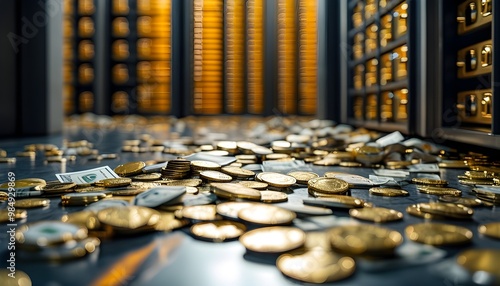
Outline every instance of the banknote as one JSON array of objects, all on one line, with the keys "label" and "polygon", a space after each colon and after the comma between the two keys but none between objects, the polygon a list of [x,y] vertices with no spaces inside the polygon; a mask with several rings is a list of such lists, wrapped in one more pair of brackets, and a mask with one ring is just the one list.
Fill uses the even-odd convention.
[{"label": "banknote", "polygon": [[103,166],[97,168],[67,173],[62,173],[56,174],[57,179],[61,182],[73,182],[77,184],[88,184],[96,182],[103,179],[112,178],[118,178],[119,176],[108,166]]}]

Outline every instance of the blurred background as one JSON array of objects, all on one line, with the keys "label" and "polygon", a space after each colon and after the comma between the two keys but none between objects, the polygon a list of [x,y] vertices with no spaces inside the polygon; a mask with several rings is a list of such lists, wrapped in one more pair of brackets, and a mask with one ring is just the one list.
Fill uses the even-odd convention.
[{"label": "blurred background", "polygon": [[0,110],[0,137],[10,138],[61,133],[66,122],[94,114],[121,120],[129,116],[142,116],[146,118],[227,115],[246,117],[301,116],[324,119],[385,132],[399,131],[407,135],[429,138],[440,143],[447,140],[488,147],[500,146],[500,104],[494,104],[495,82],[495,36],[493,32],[497,24],[493,0],[442,1],[416,0],[157,0],[45,0],[31,1],[0,0],[0,84],[2,88]]}]

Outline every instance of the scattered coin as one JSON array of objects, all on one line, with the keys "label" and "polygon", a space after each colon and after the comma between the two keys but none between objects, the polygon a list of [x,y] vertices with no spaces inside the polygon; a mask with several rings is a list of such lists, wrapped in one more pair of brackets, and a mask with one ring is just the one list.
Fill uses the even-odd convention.
[{"label": "scattered coin", "polygon": [[272,227],[265,227],[249,231],[241,236],[239,240],[245,247],[247,249],[254,252],[265,253],[279,253],[289,251],[300,247],[305,243],[306,235],[301,229],[293,227],[276,226]]},{"label": "scattered coin", "polygon": [[252,188],[248,188],[240,184],[232,183],[211,183],[213,190],[214,194],[220,197],[228,199],[243,199],[254,200],[258,201],[261,200],[261,192]]},{"label": "scattered coin", "polygon": [[500,280],[500,271],[498,267],[500,260],[500,250],[496,249],[469,249],[463,251],[459,253],[456,260],[458,265],[459,265],[468,271],[473,277],[479,274],[487,281],[487,276],[490,276],[489,283],[487,284],[493,285],[497,285]]},{"label": "scattered coin", "polygon": [[470,242],[472,238],[473,234],[471,231],[466,228],[449,224],[433,223],[422,223],[420,224],[415,224],[407,226],[405,229],[406,236],[411,240],[417,242],[425,244],[440,246],[445,245],[451,245],[462,244]]},{"label": "scattered coin", "polygon": [[260,201],[264,202],[265,203],[275,203],[284,202],[288,200],[288,196],[287,194],[282,192],[276,191],[264,190],[266,191],[260,191],[261,196]]},{"label": "scattered coin", "polygon": [[308,181],[308,189],[312,190],[316,192],[328,194],[333,194],[337,195],[346,193],[349,189],[349,185],[347,182],[340,179],[332,178],[321,177],[319,178],[312,179]]},{"label": "scattered coin", "polygon": [[405,190],[401,189],[391,188],[375,187],[374,187],[369,189],[369,193],[373,195],[389,197],[395,197],[404,196],[408,196],[409,194],[409,192]]},{"label": "scattered coin", "polygon": [[312,179],[319,177],[319,175],[313,172],[301,171],[291,171],[293,172],[289,172],[287,175],[291,176],[295,178],[298,184],[307,185],[309,180]]},{"label": "scattered coin", "polygon": [[14,277],[10,277],[9,274],[11,274],[10,270],[6,269],[0,269],[0,285],[7,286],[29,286],[33,285],[31,279],[28,275],[28,274],[18,269],[16,269]]},{"label": "scattered coin", "polygon": [[296,183],[296,179],[294,177],[278,173],[264,172],[259,174],[259,179],[263,182],[267,183],[270,187],[271,186],[279,188],[286,188],[290,187]]},{"label": "scattered coin", "polygon": [[296,218],[296,214],[293,212],[279,207],[265,204],[257,204],[250,207],[242,209],[238,213],[238,218],[239,218],[247,222],[258,224],[267,225],[284,225],[291,224],[294,219]]},{"label": "scattered coin", "polygon": [[240,181],[238,183],[246,187],[247,187],[258,190],[265,190],[268,186],[268,184],[263,182],[255,181]]},{"label": "scattered coin", "polygon": [[216,242],[222,242],[228,240],[234,239],[240,237],[246,231],[246,227],[241,223],[236,222],[232,221],[222,220],[223,221],[203,222],[197,223],[192,226],[190,230],[192,234],[199,238]]},{"label": "scattered coin", "polygon": [[238,219],[238,212],[245,208],[247,208],[255,205],[257,203],[251,202],[246,202],[240,201],[242,202],[225,202],[217,204],[216,209],[217,213],[222,216],[226,218],[233,219]]},{"label": "scattered coin", "polygon": [[16,200],[14,204],[16,208],[25,209],[36,208],[45,207],[49,205],[50,204],[50,200],[49,199],[39,198],[30,198],[26,199]]},{"label": "scattered coin", "polygon": [[140,174],[142,170],[146,165],[145,163],[141,161],[136,161],[138,162],[131,162],[123,164],[118,166],[114,169],[115,173],[122,177],[132,176]]},{"label": "scattered coin", "polygon": [[218,218],[215,205],[197,205],[195,206],[188,206],[183,208],[181,212],[183,218],[200,221],[212,221],[220,219]]},{"label": "scattered coin", "polygon": [[492,238],[500,239],[500,222],[493,222],[489,223],[480,225],[478,229],[479,233]]},{"label": "scattered coin", "polygon": [[348,212],[352,217],[363,220],[375,222],[379,223],[381,222],[385,222],[401,220],[403,218],[403,214],[401,212],[391,209],[384,208],[378,207],[374,207],[372,208],[366,208],[352,209]]}]

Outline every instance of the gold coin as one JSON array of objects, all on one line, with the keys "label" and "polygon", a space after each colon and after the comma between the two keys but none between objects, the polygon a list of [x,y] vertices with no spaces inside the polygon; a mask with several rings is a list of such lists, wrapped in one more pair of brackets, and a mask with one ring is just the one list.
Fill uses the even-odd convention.
[{"label": "gold coin", "polygon": [[308,181],[308,189],[312,189],[314,191],[322,193],[331,194],[337,194],[337,195],[346,193],[349,189],[349,185],[346,181],[335,178],[331,178],[322,177],[318,178],[312,179]]},{"label": "gold coin", "polygon": [[463,205],[469,207],[475,207],[482,206],[483,204],[480,199],[473,198],[459,197],[447,195],[443,195],[445,196],[440,196],[438,199],[443,202]]},{"label": "gold coin", "polygon": [[149,181],[153,181],[160,180],[161,178],[161,173],[146,173],[144,174],[140,174],[133,177],[132,178],[133,180],[140,181],[144,181],[148,182]]},{"label": "gold coin", "polygon": [[182,180],[162,181],[154,181],[163,184],[161,185],[170,186],[178,186],[193,187],[197,187],[201,185],[202,184],[202,180],[200,179],[182,179]]},{"label": "gold coin", "polygon": [[41,188],[41,190],[45,193],[59,193],[72,192],[75,187],[77,186],[77,184],[72,182],[66,182],[64,183],[50,183]]},{"label": "gold coin", "polygon": [[193,206],[188,206],[184,207],[181,211],[182,218],[190,219],[192,220],[207,221],[211,221],[218,220],[219,218],[216,211],[216,206],[214,205],[197,205]]},{"label": "gold coin", "polygon": [[137,175],[141,173],[143,168],[146,166],[145,162],[139,161],[135,161],[137,162],[131,162],[123,164],[118,166],[114,169],[115,173],[122,177]]},{"label": "gold coin", "polygon": [[297,280],[309,283],[324,283],[336,281],[344,279],[352,275],[355,270],[355,261],[350,257],[340,255],[332,252],[319,250],[312,250],[308,251],[302,250],[297,250],[288,253],[282,254],[277,260],[276,264],[279,270],[285,275]]},{"label": "gold coin", "polygon": [[96,181],[96,185],[101,185],[107,188],[118,187],[122,187],[130,185],[130,184],[132,181],[132,179],[130,178],[107,178],[109,179],[104,179],[97,182]]},{"label": "gold coin", "polygon": [[403,238],[399,232],[389,229],[373,225],[361,224],[359,225],[346,225],[332,228],[329,232],[333,248],[342,252],[354,255],[388,255],[393,253],[394,249],[400,245],[403,241]]},{"label": "gold coin", "polygon": [[190,230],[193,235],[199,238],[208,240],[216,242],[222,242],[228,240],[234,239],[240,237],[246,230],[246,226],[241,223],[236,222],[232,221],[222,220],[223,221],[203,222],[197,223],[192,226]]},{"label": "gold coin", "polygon": [[196,161],[191,161],[191,168],[194,170],[212,170],[217,171],[221,169],[221,165],[217,163],[209,161],[195,160]]},{"label": "gold coin", "polygon": [[247,187],[258,190],[265,190],[268,186],[268,184],[263,182],[255,181],[240,181],[238,183],[246,187]]},{"label": "gold coin", "polygon": [[445,160],[443,161],[438,163],[439,168],[448,168],[461,169],[465,169],[469,168],[467,161],[463,160]]},{"label": "gold coin", "polygon": [[471,208],[466,207],[462,205],[458,205],[449,203],[430,202],[428,203],[419,203],[417,206],[422,212],[449,217],[456,218],[471,218],[474,212]]},{"label": "gold coin", "polygon": [[369,189],[369,193],[373,195],[390,197],[407,196],[409,195],[409,192],[405,190],[401,189],[392,188],[374,187]]},{"label": "gold coin", "polygon": [[87,192],[83,193],[71,193],[61,196],[61,201],[62,205],[66,205],[79,206],[87,205],[93,202],[96,202],[102,199],[106,198],[106,194],[102,192]]},{"label": "gold coin", "polygon": [[235,167],[227,166],[221,168],[221,171],[233,177],[238,178],[242,178],[247,179],[255,176],[255,174],[253,171],[244,169],[239,167]]},{"label": "gold coin", "polygon": [[0,222],[13,222],[18,219],[23,219],[27,217],[27,211],[25,210],[17,209],[13,212],[12,212],[5,209],[4,210],[0,210]]},{"label": "gold coin", "polygon": [[307,250],[314,250],[331,251],[330,235],[329,235],[328,231],[309,231],[311,232],[306,232],[306,240],[304,244],[304,249]]},{"label": "gold coin", "polygon": [[0,191],[0,201],[4,201],[8,200],[8,193],[3,191]]},{"label": "gold coin", "polygon": [[293,171],[286,174],[289,176],[291,176],[295,178],[298,184],[308,185],[307,184],[310,179],[318,178],[319,176],[319,175],[313,172],[301,171]]},{"label": "gold coin", "polygon": [[261,192],[252,188],[248,188],[240,184],[232,183],[213,183],[209,184],[213,187],[213,193],[219,197],[230,199],[238,199],[236,198],[254,200],[259,201],[261,198]]},{"label": "gold coin", "polygon": [[290,187],[296,183],[296,179],[294,177],[278,173],[270,172],[264,172],[259,174],[259,179],[263,182],[267,183],[270,186],[280,188],[285,188]]},{"label": "gold coin", "polygon": [[42,179],[36,178],[27,178],[23,179],[17,179],[13,182],[7,182],[0,184],[0,190],[4,191],[8,191],[13,188],[17,190],[26,189],[32,189],[38,186],[42,187],[46,185],[46,181]]},{"label": "gold coin", "polygon": [[332,158],[326,158],[325,156],[325,158],[313,162],[313,165],[322,166],[334,166],[338,165],[342,162],[340,159]]},{"label": "gold coin", "polygon": [[332,208],[344,208],[348,209],[357,208],[361,208],[365,206],[365,201],[361,199],[354,197],[343,195],[327,195],[327,196],[316,198],[318,199],[304,199],[302,203],[315,206],[320,206]]},{"label": "gold coin", "polygon": [[449,183],[445,180],[442,180],[426,178],[412,178],[412,183],[422,185],[442,186],[445,186]]},{"label": "gold coin", "polygon": [[482,171],[475,171],[469,170],[471,171],[466,171],[464,174],[466,177],[472,180],[489,180],[494,179],[497,174],[493,173],[494,172]]},{"label": "gold coin", "polygon": [[263,204],[256,204],[256,205],[243,209],[238,212],[238,218],[251,223],[265,225],[284,225],[291,224],[294,219],[296,218],[296,214],[294,212],[275,206]]},{"label": "gold coin", "polygon": [[481,180],[463,179],[458,180],[458,181],[460,184],[473,186],[478,185],[494,185],[494,184],[493,180],[489,181]]},{"label": "gold coin", "polygon": [[11,277],[8,275],[12,273],[10,270],[6,269],[0,269],[0,285],[5,286],[32,286],[32,281],[30,277],[26,273],[22,271],[17,269],[16,268],[15,273],[16,274]]},{"label": "gold coin", "polygon": [[354,153],[357,161],[367,165],[378,163],[383,159],[384,155],[384,151],[382,148],[374,146],[364,145],[366,146],[359,147],[354,149]]},{"label": "gold coin", "polygon": [[145,189],[130,186],[128,187],[118,189],[114,189],[106,190],[106,193],[113,196],[134,196],[139,194],[145,191]]},{"label": "gold coin", "polygon": [[136,206],[129,206],[125,207],[112,207],[101,210],[97,213],[97,217],[102,224],[111,227],[115,231],[123,233],[134,233],[135,231],[152,230],[159,221],[160,219],[160,213],[157,211],[146,207]]},{"label": "gold coin", "polygon": [[234,219],[238,219],[238,212],[243,209],[249,207],[253,206],[257,203],[251,202],[245,202],[241,201],[243,202],[225,202],[217,204],[216,210],[218,214],[226,218]]},{"label": "gold coin", "polygon": [[358,162],[351,162],[343,161],[338,164],[338,165],[344,167],[363,167],[363,164]]},{"label": "gold coin", "polygon": [[260,191],[261,196],[260,201],[266,203],[274,203],[285,202],[288,200],[288,196],[287,194],[282,192],[276,191],[264,190],[266,191]]},{"label": "gold coin", "polygon": [[470,242],[473,236],[473,234],[469,229],[462,227],[449,224],[433,223],[423,223],[417,224],[410,225],[405,228],[405,232],[408,238],[413,241],[425,244],[434,245],[436,246],[462,244]]},{"label": "gold coin", "polygon": [[458,264],[468,271],[473,275],[477,273],[488,274],[492,276],[493,280],[491,285],[497,285],[500,281],[500,271],[498,267],[500,263],[500,250],[496,249],[469,249],[459,253],[456,260]]},{"label": "gold coin", "polygon": [[301,229],[294,227],[275,226],[273,227],[265,227],[252,230],[242,235],[239,240],[245,247],[248,250],[261,253],[279,253],[289,251],[300,247],[305,243],[306,235]]},{"label": "gold coin", "polygon": [[439,215],[427,213],[420,210],[418,204],[413,204],[415,205],[411,205],[406,208],[406,212],[411,215],[422,218],[427,219],[438,219],[445,220],[448,218],[447,217]]},{"label": "gold coin", "polygon": [[185,226],[189,224],[189,220],[185,219],[177,219],[174,214],[175,213],[169,212],[160,212],[160,218],[158,222],[156,223],[154,227],[156,231],[171,231]]},{"label": "gold coin", "polygon": [[[283,153],[272,153],[274,154],[269,154],[264,156],[265,160],[264,158],[263,160],[273,161],[271,160],[282,160],[291,158],[290,155]],[[275,150],[277,152],[281,150],[274,149],[274,152]]]},{"label": "gold coin", "polygon": [[403,218],[403,214],[401,212],[391,209],[384,208],[378,207],[370,208],[351,209],[349,212],[350,216],[358,219],[375,222],[386,222],[400,220]]},{"label": "gold coin", "polygon": [[25,209],[34,208],[45,207],[49,205],[50,204],[50,200],[49,199],[37,198],[30,198],[28,199],[16,200],[14,206],[17,208]]},{"label": "gold coin", "polygon": [[423,193],[432,195],[443,196],[443,195],[454,196],[458,197],[462,195],[462,193],[460,190],[452,188],[439,187],[425,186],[420,186],[416,188],[418,189],[420,193]]},{"label": "gold coin", "polygon": [[478,229],[479,233],[480,233],[486,236],[498,239],[500,239],[500,222],[491,222],[493,223],[489,223],[480,225]]},{"label": "gold coin", "polygon": [[232,177],[228,175],[218,171],[203,171],[201,172],[200,173],[200,177],[210,182],[230,182],[234,179]]}]

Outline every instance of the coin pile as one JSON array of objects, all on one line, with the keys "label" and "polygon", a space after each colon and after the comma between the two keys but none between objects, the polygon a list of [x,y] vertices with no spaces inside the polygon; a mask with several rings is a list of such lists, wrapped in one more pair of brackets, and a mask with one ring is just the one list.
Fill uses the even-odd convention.
[{"label": "coin pile", "polygon": [[43,221],[35,223],[23,225],[16,230],[16,241],[19,248],[19,258],[26,260],[63,260],[79,258],[91,253],[98,249],[101,241],[97,238],[88,236],[88,231],[85,227],[58,221]]},{"label": "coin pile", "polygon": [[161,169],[161,174],[163,178],[176,180],[177,179],[183,179],[189,177],[191,173],[191,162],[185,159],[180,158],[168,161],[166,166],[165,167]]},{"label": "coin pile", "polygon": [[500,173],[485,170],[483,171],[478,171],[468,170],[470,171],[466,171],[463,175],[458,175],[459,183],[466,185],[492,185],[496,184],[495,182],[496,180],[497,182],[500,177]]},{"label": "coin pile", "polygon": [[481,200],[484,204],[486,204],[496,206],[500,205],[500,187],[496,186],[492,186],[490,187],[474,188],[473,191],[476,195],[477,199]]}]

